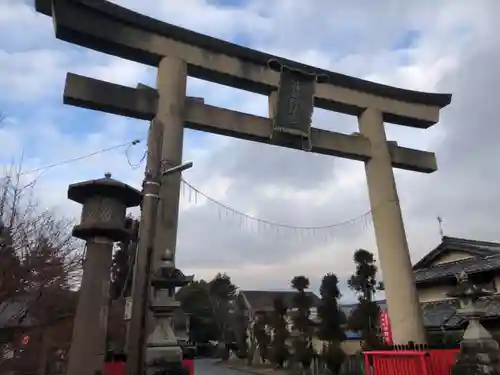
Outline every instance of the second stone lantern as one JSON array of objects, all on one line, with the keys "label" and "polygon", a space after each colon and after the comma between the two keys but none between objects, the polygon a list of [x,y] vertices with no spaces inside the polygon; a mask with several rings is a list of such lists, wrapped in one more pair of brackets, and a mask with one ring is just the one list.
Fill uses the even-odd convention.
[{"label": "second stone lantern", "polygon": [[141,203],[141,193],[130,186],[111,178],[111,174],[107,173],[104,178],[77,183],[70,185],[68,191],[68,198],[83,205],[81,219],[81,223],[73,227],[73,235],[86,241],[86,252],[84,261],[83,274],[77,310],[75,320],[67,370],[67,375],[92,375],[101,372],[106,352],[107,315],[110,281],[110,272],[112,261],[113,242],[126,240],[131,235],[130,230],[126,228],[126,208],[137,206]]}]

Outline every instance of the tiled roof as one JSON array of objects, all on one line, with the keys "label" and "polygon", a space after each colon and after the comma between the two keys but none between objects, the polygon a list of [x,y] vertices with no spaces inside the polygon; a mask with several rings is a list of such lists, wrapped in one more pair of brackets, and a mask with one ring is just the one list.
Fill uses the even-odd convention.
[{"label": "tiled roof", "polygon": [[[345,314],[346,317],[348,317],[352,314],[351,313],[356,306],[358,304],[354,303],[352,304],[341,304],[340,307],[341,311]],[[374,301],[378,304],[381,311],[386,311],[387,309],[386,301],[384,300],[377,300],[379,301]]]},{"label": "tiled roof", "polygon": [[442,301],[425,303],[421,305],[422,309],[423,320],[424,326],[428,328],[437,327],[443,327],[447,328],[456,326],[461,322],[461,318],[456,314],[456,310],[458,307],[458,300],[444,300]]},{"label": "tiled roof", "polygon": [[0,329],[6,328],[17,327],[28,327],[33,323],[29,317],[24,317],[27,304],[26,300],[10,300],[0,304]]},{"label": "tiled roof", "polygon": [[433,261],[445,252],[448,251],[462,251],[474,256],[481,258],[496,255],[500,255],[500,243],[481,241],[444,236],[440,244],[426,255],[418,262],[413,267],[414,270],[430,267]]},{"label": "tiled roof", "polygon": [[[269,309],[273,307],[273,302],[275,298],[282,298],[285,305],[290,308],[293,306],[293,297],[298,292],[292,291],[268,291],[246,290],[241,290],[240,292],[246,299],[253,310],[265,310]],[[320,301],[317,295],[312,292],[307,292],[307,294],[311,296],[313,301],[313,306],[318,306]]]},{"label": "tiled roof", "polygon": [[[0,304],[0,329],[5,328],[20,328],[31,327],[38,324],[36,311],[37,311],[36,303],[41,297],[42,293],[36,294],[26,294],[15,297]],[[43,304],[44,312],[49,320],[44,322],[60,320],[73,315],[76,308],[76,302],[77,294],[71,290],[49,290],[45,295],[51,299],[45,301],[50,304]],[[53,301],[59,301],[60,303],[54,304]]]},{"label": "tiled roof", "polygon": [[[424,304],[422,307],[424,311],[424,317],[431,317],[433,318],[426,323],[425,321],[426,326],[433,327],[437,327],[442,325],[447,328],[455,327],[465,323],[465,320],[456,314],[456,310],[459,306],[458,300],[454,299],[446,300]],[[486,314],[483,319],[496,318],[500,317],[500,296],[494,296],[492,297],[487,297],[483,299],[483,303],[487,304]]]},{"label": "tiled roof", "polygon": [[[440,301],[421,303],[424,326],[428,328],[453,328],[461,325],[465,323],[465,321],[455,313],[459,305],[458,299],[448,299]],[[485,319],[492,318],[500,318],[500,296],[494,296],[492,297],[487,297],[482,300],[487,304]],[[350,304],[348,305],[341,305],[341,308],[348,317],[350,312],[351,312],[355,305],[356,304]],[[382,311],[386,311],[387,307],[385,299],[377,302]]]},{"label": "tiled roof", "polygon": [[421,283],[427,281],[454,277],[464,270],[468,274],[470,274],[487,271],[500,270],[500,254],[493,255],[487,256],[480,258],[470,258],[459,260],[452,262],[439,264],[431,267],[418,269],[414,271],[415,279],[416,283]]}]

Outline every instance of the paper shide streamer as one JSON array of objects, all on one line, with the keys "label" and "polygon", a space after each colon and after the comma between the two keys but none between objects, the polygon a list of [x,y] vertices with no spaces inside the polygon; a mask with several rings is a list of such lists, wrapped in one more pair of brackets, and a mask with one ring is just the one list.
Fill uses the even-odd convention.
[{"label": "paper shide streamer", "polygon": [[234,209],[210,197],[183,179],[182,178],[181,198],[191,205],[197,206],[201,201],[201,197],[206,203],[217,207],[217,215],[219,220],[227,221],[237,227],[238,229],[297,240],[322,240],[330,242],[341,235],[345,238],[346,236],[358,234],[371,226],[372,222],[372,212],[370,211],[349,220],[344,221],[328,225],[318,226],[304,226],[290,225],[261,219]]},{"label": "paper shide streamer", "polygon": [[[285,224],[268,220],[261,219],[230,207],[212,198],[195,187],[185,180],[181,178],[181,199],[193,206],[198,206],[201,202],[200,198],[216,208],[217,214],[219,220],[225,221],[239,229],[287,239],[300,240],[313,240],[315,241],[322,240],[330,242],[341,235],[344,238],[357,235],[371,226],[372,222],[372,210],[368,211],[363,214],[348,220],[327,225],[319,226],[301,226]],[[141,165],[147,155],[147,151],[138,163],[131,163],[128,153],[126,155],[129,166],[134,169]]]}]

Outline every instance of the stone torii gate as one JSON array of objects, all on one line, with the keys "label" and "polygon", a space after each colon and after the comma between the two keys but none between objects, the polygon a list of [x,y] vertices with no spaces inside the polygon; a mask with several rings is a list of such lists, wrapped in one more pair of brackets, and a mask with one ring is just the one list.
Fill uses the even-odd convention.
[{"label": "stone torii gate", "polygon": [[[379,84],[301,64],[223,41],[150,18],[106,1],[60,0],[36,0],[37,11],[52,17],[57,38],[95,50],[158,68],[157,87],[153,89],[127,87],[69,73],[66,80],[64,103],[144,120],[155,119],[163,124],[162,160],[175,165],[182,162],[183,129],[188,128],[258,142],[362,161],[365,165],[369,195],[381,268],[383,272],[390,319],[395,343],[425,342],[421,311],[417,296],[404,226],[392,168],[398,168],[430,174],[438,169],[434,153],[401,147],[386,139],[384,122],[425,129],[438,122],[440,110],[451,102],[451,95],[417,92]],[[189,76],[269,96],[269,117],[261,117],[206,105],[201,101],[186,97],[186,81]],[[157,232],[158,243],[164,247],[154,249],[154,259],[158,260],[165,245],[175,251],[180,180],[179,175],[168,177],[163,184],[161,210],[169,219],[169,224]],[[348,135],[310,127],[313,106],[359,117],[360,134]]]}]

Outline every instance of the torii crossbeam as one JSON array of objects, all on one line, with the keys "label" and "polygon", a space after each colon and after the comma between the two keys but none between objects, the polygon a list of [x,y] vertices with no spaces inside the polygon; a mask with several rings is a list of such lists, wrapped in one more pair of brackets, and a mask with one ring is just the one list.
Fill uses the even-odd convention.
[{"label": "torii crossbeam", "polygon": [[[401,147],[387,140],[383,122],[425,129],[438,122],[440,110],[451,102],[451,95],[426,93],[392,87],[324,70],[246,48],[159,21],[105,1],[63,0],[36,0],[36,10],[52,17],[57,38],[95,50],[159,68],[156,89],[131,88],[72,74],[67,76],[64,101],[68,104],[145,120],[155,119],[164,124],[162,158],[174,164],[182,161],[183,128],[189,128],[264,143],[357,160],[364,161],[380,262],[383,273],[389,313],[395,343],[425,343],[425,337],[420,306],[417,296],[404,226],[392,167],[426,173],[437,171],[434,153]],[[186,97],[186,76],[193,77],[269,96],[269,119],[211,106]],[[168,220],[159,223],[154,251],[156,260],[165,246],[174,250],[176,242],[180,176],[172,176],[162,183],[160,210]],[[355,116],[359,119],[360,134],[349,135],[313,128],[309,122],[313,106]],[[138,307],[133,307],[133,314],[139,314]]]}]

